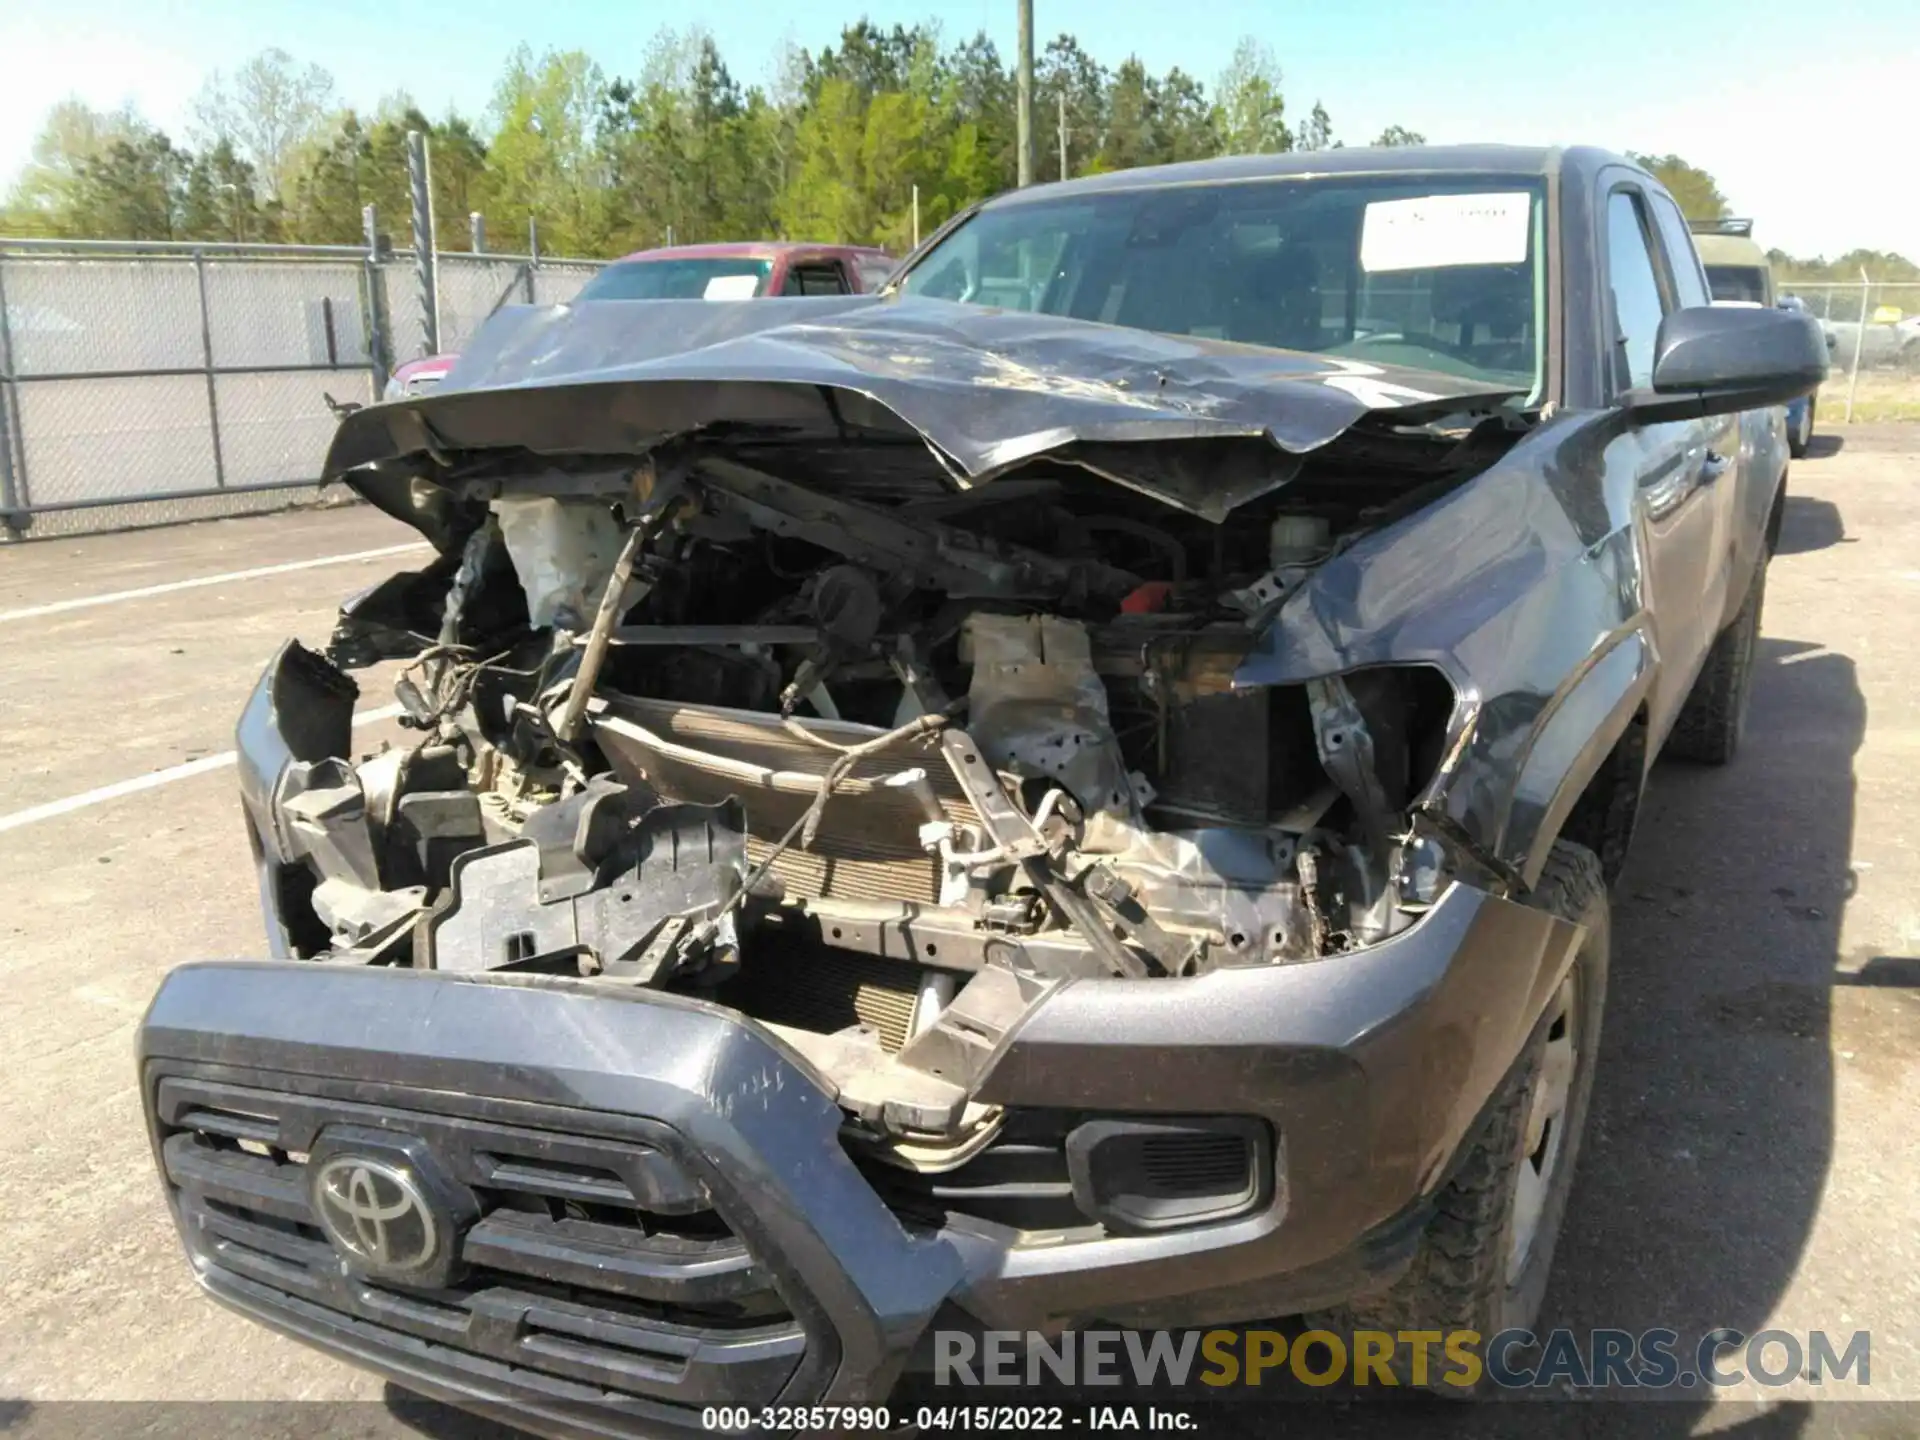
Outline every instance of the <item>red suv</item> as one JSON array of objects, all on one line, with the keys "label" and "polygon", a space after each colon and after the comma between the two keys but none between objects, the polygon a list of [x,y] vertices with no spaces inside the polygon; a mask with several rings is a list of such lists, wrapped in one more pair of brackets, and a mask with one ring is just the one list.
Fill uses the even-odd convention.
[{"label": "red suv", "polygon": [[[881,250],[866,247],[785,242],[727,242],[659,248],[636,252],[604,267],[574,296],[574,303],[595,300],[669,299],[737,300],[754,298],[854,294],[878,290],[896,266],[894,259]],[[436,389],[458,359],[457,353],[418,358],[395,367],[382,398],[392,400]]]}]

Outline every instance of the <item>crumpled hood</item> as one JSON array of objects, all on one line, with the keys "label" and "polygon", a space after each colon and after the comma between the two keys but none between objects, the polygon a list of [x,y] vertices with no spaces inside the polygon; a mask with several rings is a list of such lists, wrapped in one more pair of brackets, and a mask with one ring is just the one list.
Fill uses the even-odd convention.
[{"label": "crumpled hood", "polygon": [[[520,449],[557,456],[638,454],[676,436],[716,427],[792,436],[911,431],[923,440],[958,486],[975,486],[1041,455],[1076,461],[1126,485],[1213,520],[1291,477],[1297,456],[1318,449],[1373,412],[1437,413],[1484,407],[1517,391],[1439,373],[906,296],[746,301],[649,301],[503,309],[487,322],[435,394],[360,409],[343,421],[326,459],[325,478],[355,482],[355,470],[408,456]],[[1227,463],[1222,441],[1244,452],[1248,440],[1264,441],[1262,464]]]}]

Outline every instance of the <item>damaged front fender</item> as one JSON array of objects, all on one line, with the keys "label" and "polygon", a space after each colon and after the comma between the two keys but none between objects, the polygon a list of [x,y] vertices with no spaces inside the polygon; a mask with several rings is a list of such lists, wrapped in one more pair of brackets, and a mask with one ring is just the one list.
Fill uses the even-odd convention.
[{"label": "damaged front fender", "polygon": [[287,641],[269,663],[246,705],[236,728],[235,745],[242,803],[258,874],[263,915],[271,956],[288,960],[315,943],[324,947],[329,935],[312,917],[311,894],[314,887],[311,873],[296,863],[298,848],[279,805],[285,780],[295,768],[335,763],[350,752],[352,716],[360,687],[348,676],[297,641]]},{"label": "damaged front fender", "polygon": [[1633,525],[1635,474],[1614,450],[1619,428],[1608,415],[1567,416],[1538,428],[1482,473],[1430,504],[1333,555],[1288,596],[1233,678],[1237,688],[1310,683],[1372,667],[1427,663],[1445,673],[1457,693],[1444,758],[1414,806],[1493,865],[1533,882],[1561,821],[1633,718],[1653,684],[1655,648]]}]

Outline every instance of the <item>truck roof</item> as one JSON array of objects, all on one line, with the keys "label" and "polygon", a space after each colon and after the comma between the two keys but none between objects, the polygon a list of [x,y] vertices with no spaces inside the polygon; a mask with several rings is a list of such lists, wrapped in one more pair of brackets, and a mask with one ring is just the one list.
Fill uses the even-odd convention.
[{"label": "truck roof", "polygon": [[739,258],[772,259],[784,254],[790,256],[801,254],[838,257],[886,257],[886,252],[873,247],[828,243],[781,241],[743,241],[739,242],[716,242],[644,249],[621,257],[617,263],[693,258]]},{"label": "truck roof", "polygon": [[1703,264],[1766,268],[1769,263],[1764,249],[1749,236],[1715,233],[1695,233],[1693,237],[1696,249]]},{"label": "truck roof", "polygon": [[992,207],[1075,194],[1119,191],[1153,186],[1220,183],[1323,174],[1497,173],[1547,176],[1557,174],[1590,175],[1607,164],[1642,170],[1626,157],[1590,146],[1550,147],[1486,144],[1362,147],[1225,157],[1109,172],[1009,192],[987,203]]}]

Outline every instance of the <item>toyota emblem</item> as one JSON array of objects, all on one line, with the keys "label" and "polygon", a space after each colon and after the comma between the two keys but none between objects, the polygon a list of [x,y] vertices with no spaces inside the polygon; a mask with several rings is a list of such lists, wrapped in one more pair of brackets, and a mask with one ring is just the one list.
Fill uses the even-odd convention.
[{"label": "toyota emblem", "polygon": [[381,1159],[349,1153],[332,1156],[318,1167],[311,1186],[315,1214],[339,1252],[367,1269],[397,1274],[421,1270],[437,1259],[443,1229],[418,1184],[406,1169]]}]

